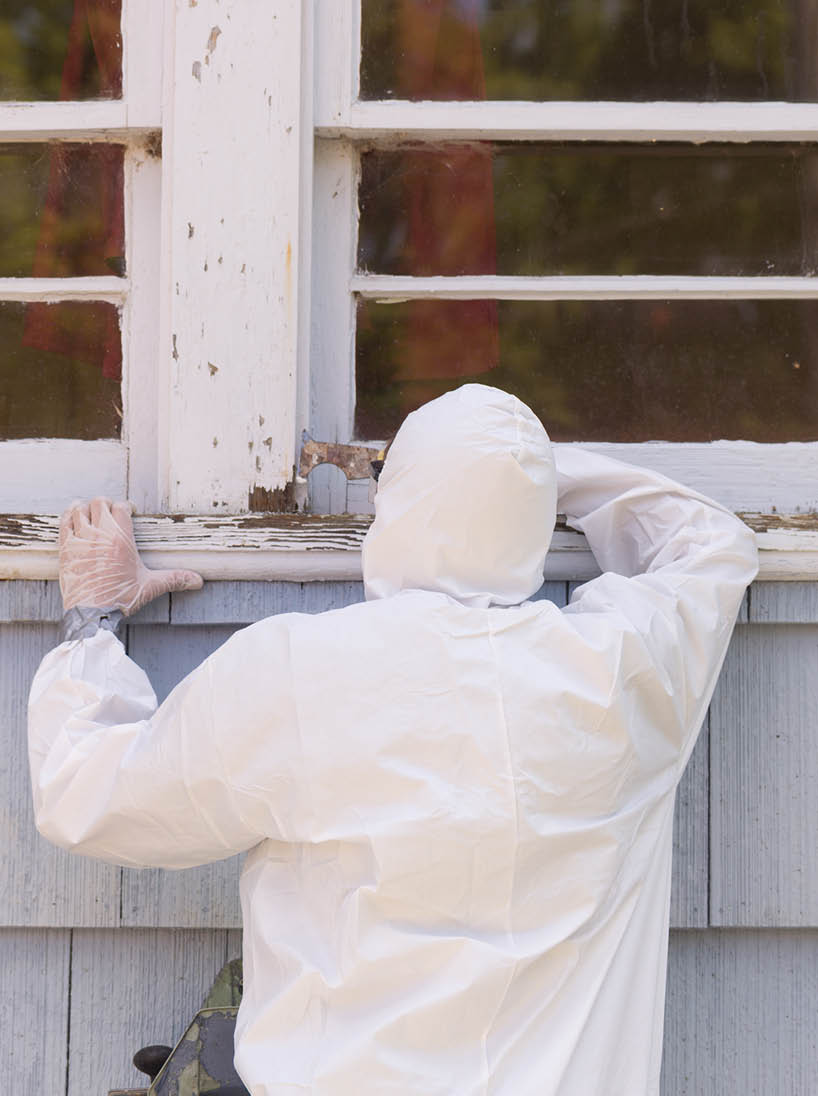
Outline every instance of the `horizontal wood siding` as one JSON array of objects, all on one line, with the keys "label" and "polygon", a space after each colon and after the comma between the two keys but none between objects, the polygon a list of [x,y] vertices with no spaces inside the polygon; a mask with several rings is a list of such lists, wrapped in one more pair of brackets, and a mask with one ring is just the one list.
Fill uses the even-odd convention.
[{"label": "horizontal wood siding", "polygon": [[666,1008],[662,1096],[813,1096],[818,1090],[818,1030],[814,1021],[818,1011],[818,932],[709,930],[671,933]]},{"label": "horizontal wood siding", "polygon": [[0,963],[3,973],[3,990],[0,996],[0,1091],[6,1096],[62,1096],[65,1090],[67,1055],[71,932],[67,930],[0,929]]},{"label": "horizontal wood siding", "polygon": [[57,643],[57,628],[52,624],[0,624],[0,733],[3,747],[0,751],[0,848],[0,925],[27,927],[115,926],[119,920],[119,868],[65,853],[40,837],[34,826],[27,753],[26,720],[27,697],[32,678],[41,658]]},{"label": "horizontal wood siding", "polygon": [[818,721],[818,625],[773,625],[737,627],[711,708],[711,923],[718,926],[818,927],[818,751],[815,744]]},{"label": "horizontal wood siding", "polygon": [[[816,1089],[814,1017],[818,1003],[818,876],[815,853],[818,810],[818,757],[814,747],[818,713],[818,596],[810,583],[756,583],[745,603],[713,703],[677,797],[663,1096],[721,1096],[725,1093],[811,1095]],[[104,1096],[109,1087],[139,1083],[129,1059],[135,1049],[151,1041],[173,1042],[203,997],[222,961],[240,951],[239,858],[183,872],[122,870],[66,854],[40,839],[33,827],[25,739],[25,698],[38,660],[56,642],[60,605],[56,583],[0,582],[0,838],[6,851],[0,872],[0,954],[11,977],[0,1011],[0,1091],[22,1096]],[[274,613],[334,609],[363,599],[362,584],[345,582],[211,582],[200,592],[173,595],[154,602],[129,622],[127,640],[130,654],[148,671],[160,701],[184,675],[243,625]],[[545,585],[539,594],[564,605],[572,588],[559,581]]]}]

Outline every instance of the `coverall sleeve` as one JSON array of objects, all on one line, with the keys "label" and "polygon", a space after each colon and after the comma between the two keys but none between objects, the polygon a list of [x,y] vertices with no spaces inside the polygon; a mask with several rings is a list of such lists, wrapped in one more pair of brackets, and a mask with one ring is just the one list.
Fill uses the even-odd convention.
[{"label": "coverall sleeve", "polygon": [[576,590],[568,613],[600,614],[623,634],[618,674],[622,690],[634,696],[679,751],[680,762],[684,765],[705,714],[727,648],[744,591],[758,571],[755,536],[738,518],[719,504],[655,472],[627,464],[578,447],[557,447],[558,506],[572,526],[583,531],[604,574]]},{"label": "coverall sleeve", "polygon": [[188,867],[220,859],[250,848],[265,837],[284,838],[298,795],[298,755],[291,690],[288,686],[288,632],[282,616],[241,630],[185,679],[159,707],[146,674],[126,654],[122,643],[110,632],[101,630],[91,637],[62,644],[45,657],[34,678],[29,701],[29,754],[36,826],[42,835],[61,847],[126,866]]}]

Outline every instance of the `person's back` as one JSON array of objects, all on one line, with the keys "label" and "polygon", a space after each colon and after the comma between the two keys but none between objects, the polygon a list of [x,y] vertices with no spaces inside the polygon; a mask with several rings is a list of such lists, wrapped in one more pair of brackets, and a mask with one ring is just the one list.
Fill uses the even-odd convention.
[{"label": "person's back", "polygon": [[[704,714],[755,557],[752,535],[725,510],[660,477],[570,448],[559,453],[556,477],[545,433],[528,408],[497,390],[468,386],[410,415],[387,457],[364,554],[367,603],[313,617],[292,614],[263,621],[238,634],[186,680],[154,715],[144,695],[129,718],[144,721],[133,733],[89,708],[87,673],[81,719],[123,739],[121,750],[99,749],[78,733],[67,750],[46,728],[65,719],[66,657],[49,656],[32,690],[32,759],[38,826],[59,843],[121,862],[186,866],[253,846],[243,873],[245,991],[237,1032],[237,1066],[252,1093],[536,1094],[540,1096],[636,1096],[658,1092],[667,936],[673,794]],[[558,485],[561,507],[586,531],[600,564],[617,570],[579,588],[567,609],[525,600],[538,589],[553,522]],[[106,636],[83,641],[86,659],[107,658],[102,689],[121,698],[137,668],[112,664]],[[87,793],[97,782],[107,787],[104,798]]]}]

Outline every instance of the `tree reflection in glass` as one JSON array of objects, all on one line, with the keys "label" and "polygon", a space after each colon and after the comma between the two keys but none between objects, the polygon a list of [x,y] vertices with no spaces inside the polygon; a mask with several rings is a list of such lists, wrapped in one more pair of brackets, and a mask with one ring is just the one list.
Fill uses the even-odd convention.
[{"label": "tree reflection in glass", "polygon": [[485,98],[497,100],[662,100],[815,101],[818,97],[818,2],[811,0],[664,0],[661,4],[634,0],[443,0],[362,0],[361,94],[364,99],[468,99],[476,97],[451,75],[459,63],[473,64],[478,53],[485,73]]}]

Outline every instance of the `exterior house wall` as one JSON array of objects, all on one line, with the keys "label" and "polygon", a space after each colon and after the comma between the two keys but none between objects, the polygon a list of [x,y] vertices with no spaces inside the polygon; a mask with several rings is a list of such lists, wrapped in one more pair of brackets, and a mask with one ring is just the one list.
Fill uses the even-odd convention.
[{"label": "exterior house wall", "polygon": [[[814,729],[818,721],[818,586],[805,583],[757,583],[749,592],[702,735],[683,779],[677,803],[663,1086],[663,1096],[807,1094],[817,1090],[815,1015],[818,1008],[818,866],[815,858],[818,776]],[[26,757],[25,706],[30,680],[42,655],[55,643],[61,607],[55,582],[0,582],[0,837],[6,850],[0,868],[0,958],[7,975],[0,1005],[0,1091],[22,1096],[103,1096],[109,1088],[141,1083],[129,1059],[142,1044],[176,1041],[225,959],[240,953],[240,915],[237,892],[240,858],[188,871],[126,870],[74,857],[43,842],[33,828]],[[146,669],[160,698],[236,628],[272,613],[330,609],[362,599],[360,582],[211,583],[200,592],[168,596],[146,607],[128,626],[128,652]],[[570,588],[564,583],[547,583],[542,594],[564,604]]]}]

